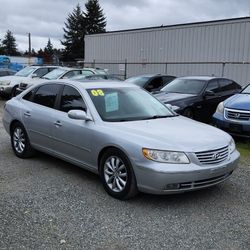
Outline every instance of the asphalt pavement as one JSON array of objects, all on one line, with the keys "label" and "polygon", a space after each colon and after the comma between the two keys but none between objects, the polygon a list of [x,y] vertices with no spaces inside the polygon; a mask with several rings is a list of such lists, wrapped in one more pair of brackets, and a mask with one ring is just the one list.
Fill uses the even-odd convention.
[{"label": "asphalt pavement", "polygon": [[44,154],[39,154],[32,159],[24,160],[15,157],[11,148],[9,136],[2,127],[2,113],[4,101],[0,101],[0,249],[97,249],[117,250],[124,249],[238,249],[250,249],[250,162],[241,161],[239,167],[228,181],[212,188],[183,194],[162,196],[140,194],[132,200],[124,201],[116,200],[107,195],[103,188],[98,176],[65,162]]}]

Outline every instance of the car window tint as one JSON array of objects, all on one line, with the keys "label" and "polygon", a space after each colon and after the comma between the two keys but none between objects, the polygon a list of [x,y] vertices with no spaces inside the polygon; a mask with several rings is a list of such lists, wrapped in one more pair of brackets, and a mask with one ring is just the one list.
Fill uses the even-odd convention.
[{"label": "car window tint", "polygon": [[155,78],[149,82],[145,88],[146,90],[151,91],[151,90],[161,88],[163,85],[163,81],[162,77],[157,77]]},{"label": "car window tint", "polygon": [[237,89],[235,86],[234,82],[231,80],[225,79],[221,79],[220,78],[219,83],[221,87],[221,91],[225,91]]},{"label": "car window tint", "polygon": [[23,99],[28,101],[32,101],[34,93],[36,92],[37,88],[36,88],[34,89],[33,89],[27,93],[27,94],[23,96]]},{"label": "car window tint", "polygon": [[74,109],[86,111],[86,106],[79,92],[74,88],[69,86],[65,86],[61,97],[60,110],[64,112],[67,112]]},{"label": "car window tint", "polygon": [[171,81],[177,77],[171,76],[164,76],[162,77],[163,79],[163,84],[169,83]]},{"label": "car window tint", "polygon": [[33,73],[37,75],[37,77],[41,77],[49,72],[48,69],[49,68],[40,68]]},{"label": "car window tint", "polygon": [[81,72],[80,70],[74,70],[70,71],[67,73],[61,78],[66,79],[67,79],[78,75],[82,73]]},{"label": "car window tint", "polygon": [[60,85],[58,84],[49,84],[39,87],[34,96],[33,102],[47,107],[53,108],[55,104],[55,101],[57,97],[59,91]]},{"label": "car window tint", "polygon": [[217,80],[213,80],[209,81],[209,82],[207,86],[206,91],[214,91],[212,92],[216,93],[220,91],[220,87]]}]

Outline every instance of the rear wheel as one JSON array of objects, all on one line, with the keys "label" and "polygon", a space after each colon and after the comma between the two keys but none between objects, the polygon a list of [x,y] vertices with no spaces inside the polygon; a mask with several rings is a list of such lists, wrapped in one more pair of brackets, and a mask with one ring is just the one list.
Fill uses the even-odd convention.
[{"label": "rear wheel", "polygon": [[100,163],[100,176],[104,187],[108,194],[115,198],[123,200],[131,198],[138,193],[135,176],[130,162],[128,158],[124,153],[117,149],[111,149],[106,151],[102,157]]},{"label": "rear wheel", "polygon": [[27,158],[31,157],[34,153],[34,151],[30,144],[28,136],[24,127],[21,123],[17,122],[12,126],[11,131],[11,142],[12,148],[17,157],[22,158]]}]

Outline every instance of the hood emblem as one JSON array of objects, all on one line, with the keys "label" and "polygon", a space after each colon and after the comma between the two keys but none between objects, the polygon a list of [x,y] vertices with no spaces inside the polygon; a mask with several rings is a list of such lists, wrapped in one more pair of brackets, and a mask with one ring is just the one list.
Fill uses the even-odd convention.
[{"label": "hood emblem", "polygon": [[213,154],[212,158],[215,160],[219,159],[221,156],[221,154],[220,153],[217,153]]},{"label": "hood emblem", "polygon": [[239,119],[240,117],[240,113],[236,113],[235,116],[235,118]]}]

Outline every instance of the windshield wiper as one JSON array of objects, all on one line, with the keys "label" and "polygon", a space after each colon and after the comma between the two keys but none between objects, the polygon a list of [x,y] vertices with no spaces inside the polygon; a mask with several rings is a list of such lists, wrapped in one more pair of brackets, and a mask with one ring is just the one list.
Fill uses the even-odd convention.
[{"label": "windshield wiper", "polygon": [[177,116],[175,115],[154,115],[154,116],[143,118],[142,120],[156,119],[163,118],[167,118]]}]

